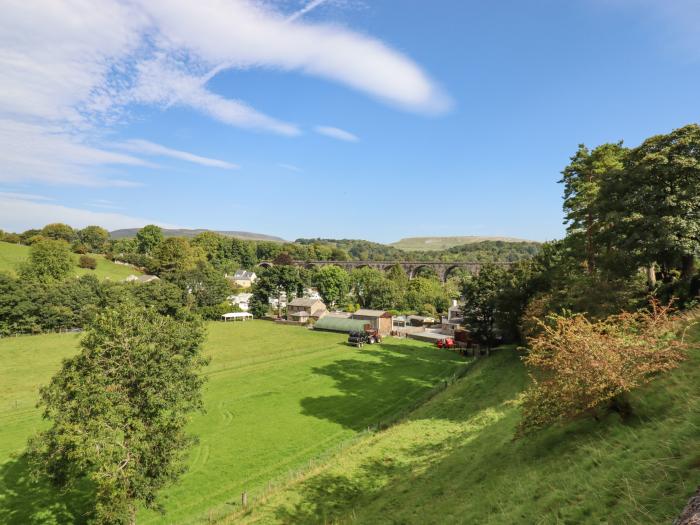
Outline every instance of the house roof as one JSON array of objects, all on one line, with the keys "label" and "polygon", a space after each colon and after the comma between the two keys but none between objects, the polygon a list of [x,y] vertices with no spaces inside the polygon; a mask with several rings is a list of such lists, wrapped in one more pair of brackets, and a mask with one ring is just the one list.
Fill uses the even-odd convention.
[{"label": "house roof", "polygon": [[353,313],[354,316],[375,317],[383,317],[389,314],[386,311],[380,310],[364,309],[360,309]]},{"label": "house roof", "polygon": [[235,280],[251,280],[256,277],[255,273],[251,271],[240,269],[235,272],[232,278]]},{"label": "house roof", "polygon": [[322,301],[320,299],[310,298],[296,298],[288,304],[291,306],[296,306],[309,307],[313,306]]},{"label": "house roof", "polygon": [[326,315],[318,320],[314,325],[314,329],[341,332],[363,331],[367,323],[364,321],[356,319],[340,318]]},{"label": "house roof", "polygon": [[303,311],[298,311],[300,312],[295,312],[289,313],[289,316],[292,317],[308,317],[310,316],[309,312]]}]

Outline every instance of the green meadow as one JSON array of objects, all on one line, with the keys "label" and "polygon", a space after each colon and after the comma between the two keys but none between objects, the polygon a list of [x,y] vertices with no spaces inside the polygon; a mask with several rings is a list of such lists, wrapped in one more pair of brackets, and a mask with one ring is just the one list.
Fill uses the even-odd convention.
[{"label": "green meadow", "polygon": [[[343,334],[318,332],[261,321],[238,323],[209,323],[205,353],[213,358],[206,372],[208,379],[204,394],[206,413],[194,416],[190,430],[201,439],[191,452],[188,471],[178,483],[163,492],[166,515],[143,510],[138,517],[138,523],[207,523],[211,517],[224,517],[240,509],[241,492],[250,492],[252,499],[265,492],[270,482],[283,483],[313,460],[357,438],[371,426],[386,424],[405,414],[447,379],[464,370],[470,363],[454,353],[439,351],[425,343],[393,339],[360,350],[347,346]],[[47,382],[60,365],[62,359],[75,353],[80,336],[56,334],[0,339],[0,352],[3,364],[0,375],[0,523],[80,523],[89,503],[89,487],[63,495],[44,485],[29,483],[27,466],[22,454],[28,437],[44,424],[35,406],[38,386]]]},{"label": "green meadow", "polygon": [[[89,255],[97,260],[97,266],[95,270],[91,270],[80,268],[78,266],[79,255],[73,254],[73,259],[75,264],[74,275],[92,274],[101,279],[110,279],[114,281],[122,280],[132,274],[138,274],[142,273],[130,266],[117,264],[104,258],[104,256],[99,254],[91,254]],[[20,264],[28,259],[30,247],[22,245],[9,243],[0,241],[0,272],[6,272],[10,274],[15,275]]]},{"label": "green meadow", "polygon": [[[271,523],[436,524],[651,524],[672,523],[700,483],[700,349],[694,348],[680,368],[635,392],[632,399],[635,415],[623,423],[616,414],[597,422],[592,419],[554,428],[514,441],[514,430],[520,416],[518,400],[527,383],[527,375],[515,349],[499,349],[490,358],[478,360],[463,378],[387,430],[365,438],[244,513],[232,513],[224,523]],[[691,337],[700,342],[700,330],[696,328]]]}]

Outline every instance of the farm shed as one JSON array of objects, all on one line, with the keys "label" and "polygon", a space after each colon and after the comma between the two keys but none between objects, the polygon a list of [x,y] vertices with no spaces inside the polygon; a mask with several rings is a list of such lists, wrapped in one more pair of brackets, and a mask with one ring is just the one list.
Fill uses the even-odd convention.
[{"label": "farm shed", "polygon": [[353,313],[352,318],[355,319],[367,322],[382,335],[386,335],[390,333],[392,329],[392,315],[386,311],[380,310],[360,309]]},{"label": "farm shed", "polygon": [[330,316],[325,316],[317,321],[313,328],[317,330],[321,330],[347,333],[355,331],[364,331],[368,323],[364,321],[360,320]]}]

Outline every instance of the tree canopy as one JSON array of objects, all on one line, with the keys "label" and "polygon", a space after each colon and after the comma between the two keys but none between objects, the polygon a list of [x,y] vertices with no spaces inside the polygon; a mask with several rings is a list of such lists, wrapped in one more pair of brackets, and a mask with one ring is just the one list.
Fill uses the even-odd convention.
[{"label": "tree canopy", "polygon": [[60,370],[40,392],[40,407],[51,426],[30,441],[30,457],[36,474],[46,475],[57,487],[69,486],[86,477],[95,486],[94,524],[133,524],[138,503],[158,509],[157,497],[160,490],[183,473],[185,452],[194,439],[184,432],[191,412],[202,408],[201,388],[204,380],[200,372],[207,362],[199,351],[204,335],[202,325],[197,321],[163,316],[148,308],[126,302],[97,316],[89,327],[81,341],[81,350],[76,356],[65,361]]}]

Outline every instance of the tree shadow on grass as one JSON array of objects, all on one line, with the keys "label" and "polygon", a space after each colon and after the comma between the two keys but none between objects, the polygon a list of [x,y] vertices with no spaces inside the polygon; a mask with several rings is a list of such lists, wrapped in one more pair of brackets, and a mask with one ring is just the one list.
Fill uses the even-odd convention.
[{"label": "tree shadow on grass", "polygon": [[25,454],[0,465],[0,523],[10,525],[80,524],[86,522],[92,506],[92,496],[86,482],[74,490],[62,491],[53,487],[45,481],[35,482],[31,479],[29,465]]},{"label": "tree shadow on grass", "polygon": [[317,475],[303,482],[300,492],[301,500],[292,507],[281,506],[275,509],[275,518],[284,524],[315,524],[342,523],[351,511],[374,493],[384,480],[390,477],[400,476],[406,473],[406,467],[398,465],[391,461],[371,460],[360,467],[360,474],[350,478],[345,476],[325,473]]},{"label": "tree shadow on grass", "polygon": [[[406,440],[417,437],[416,444],[397,448],[384,446],[367,450],[362,463],[340,468],[332,463],[320,473],[303,480],[294,490],[298,497],[294,503],[275,507],[275,517],[285,524],[342,523],[480,523],[589,522],[610,512],[620,523],[621,515],[642,523],[663,522],[669,500],[676,498],[680,502],[686,495],[649,493],[642,491],[647,483],[656,483],[658,468],[653,461],[632,479],[633,487],[644,500],[618,509],[621,500],[632,497],[626,476],[611,476],[605,462],[625,461],[631,452],[631,441],[655,435],[656,427],[651,425],[639,428],[620,423],[614,415],[600,422],[585,420],[547,429],[513,442],[515,428],[520,418],[520,410],[512,403],[524,387],[524,370],[508,362],[518,356],[504,355],[477,363],[457,388],[446,392],[435,402],[412,413],[406,421],[421,420],[480,421],[480,415],[498,413],[491,420],[486,419],[483,425],[465,425],[463,430],[437,440],[404,434]],[[638,397],[648,400],[640,409],[640,416],[662,420],[685,417],[684,404],[665,409],[675,413],[672,417],[664,412],[663,386],[640,391]],[[683,484],[682,468],[670,482],[679,487]],[[666,450],[660,448],[657,455],[664,461],[670,461]],[[670,466],[665,474],[674,475]],[[680,457],[674,466],[681,467]]]},{"label": "tree shadow on grass", "polygon": [[454,373],[459,369],[461,359],[448,354],[435,355],[435,350],[420,346],[383,344],[382,349],[366,348],[357,351],[375,358],[369,361],[361,359],[345,359],[311,369],[313,373],[331,377],[340,393],[336,395],[304,398],[301,402],[303,414],[332,421],[357,431],[363,430],[370,426],[387,424],[414,406],[415,402],[423,398],[447,379],[446,369],[452,363]]}]

